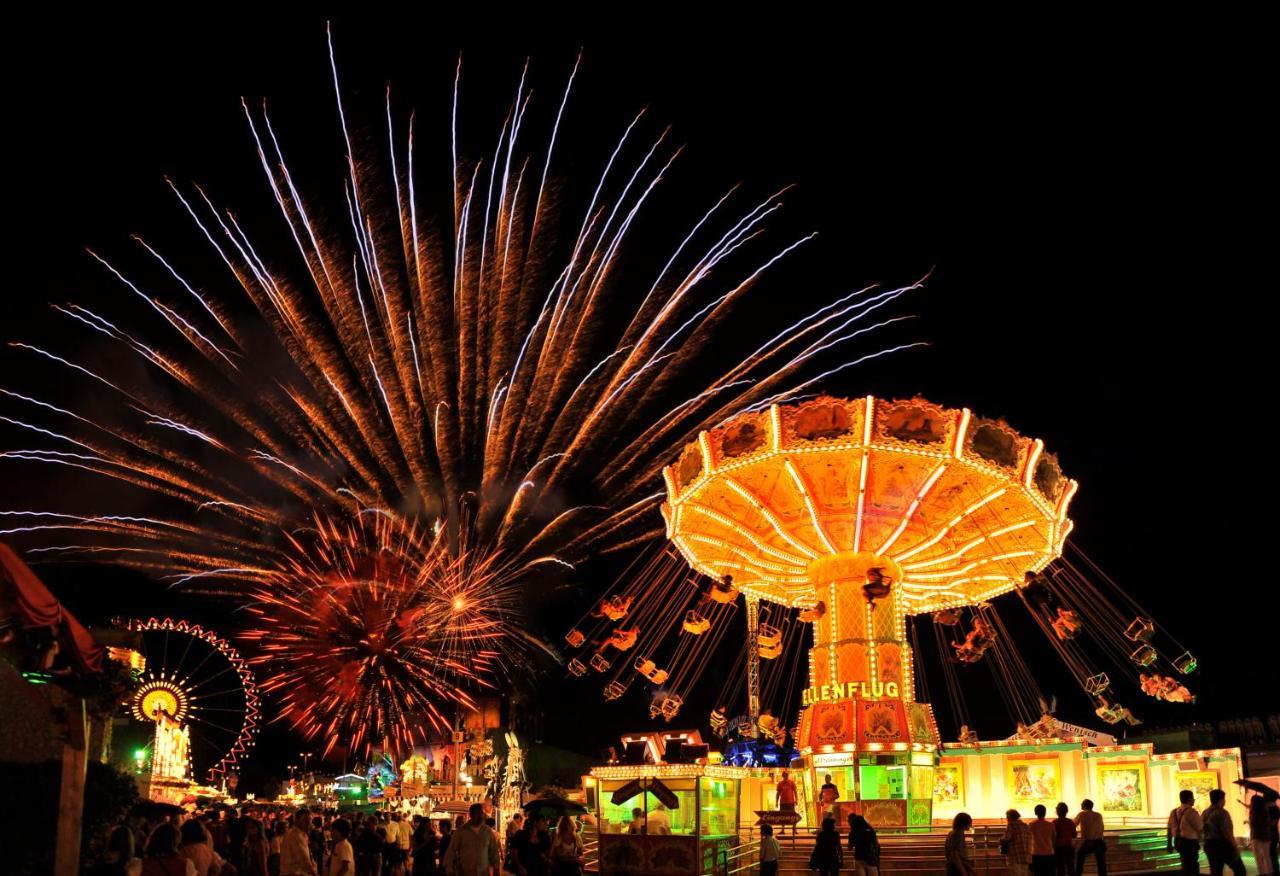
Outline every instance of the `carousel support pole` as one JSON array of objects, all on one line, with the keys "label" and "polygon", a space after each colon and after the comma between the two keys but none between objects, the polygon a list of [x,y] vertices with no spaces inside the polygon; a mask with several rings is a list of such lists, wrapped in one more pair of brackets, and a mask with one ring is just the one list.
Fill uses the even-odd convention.
[{"label": "carousel support pole", "polygon": [[87,763],[87,738],[86,715],[84,699],[67,698],[67,737],[63,746],[61,779],[55,853],[55,876],[75,876],[80,872],[83,810]]},{"label": "carousel support pole", "polygon": [[745,597],[747,613],[746,617],[748,646],[747,664],[748,682],[748,713],[754,729],[757,725],[760,713],[759,621],[759,598],[749,595]]}]

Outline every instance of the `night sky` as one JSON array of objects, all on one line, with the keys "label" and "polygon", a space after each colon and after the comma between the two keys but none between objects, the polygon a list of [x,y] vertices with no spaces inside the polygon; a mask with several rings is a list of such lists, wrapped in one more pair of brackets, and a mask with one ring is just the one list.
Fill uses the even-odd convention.
[{"label": "night sky", "polygon": [[[918,36],[788,40],[772,34],[734,41],[693,33],[633,47],[585,34],[539,43],[400,19],[368,21],[335,19],[338,58],[349,104],[376,114],[388,80],[402,109],[416,108],[426,155],[447,160],[448,105],[457,50],[464,54],[462,128],[472,152],[488,151],[529,56],[536,112],[549,113],[581,44],[586,50],[561,147],[566,172],[594,170],[639,107],[688,149],[667,182],[658,215],[691,221],[711,194],[740,181],[758,197],[793,182],[776,239],[816,230],[820,234],[748,299],[739,318],[772,322],[780,308],[821,302],[867,284],[904,285],[933,272],[901,311],[918,315],[904,336],[932,344],[846,372],[824,387],[835,394],[924,397],[1008,421],[1025,435],[1041,437],[1081,487],[1073,505],[1074,541],[1202,659],[1196,707],[1132,703],[1155,725],[1253,715],[1280,708],[1280,697],[1256,676],[1274,670],[1279,595],[1267,558],[1274,534],[1266,499],[1274,486],[1263,295],[1274,284],[1256,211],[1262,166],[1247,95],[1234,87],[1242,71],[1096,37],[1066,48],[940,43]],[[11,270],[0,320],[4,340],[47,339],[62,327],[46,305],[71,300],[129,305],[82,249],[121,252],[134,232],[198,246],[163,185],[163,175],[201,182],[241,213],[276,220],[238,101],[268,97],[293,165],[338,192],[343,172],[322,19],[250,23],[101,19],[36,23],[30,37],[43,44],[42,67],[13,72],[7,183]],[[172,611],[234,630],[236,618],[225,606],[194,604],[132,573],[90,567],[42,566],[37,569],[84,620]],[[642,696],[605,707],[596,681],[568,682],[551,669],[539,689],[545,741],[594,753],[620,731],[646,725]],[[99,484],[21,464],[0,462],[0,507],[43,507]],[[602,561],[535,607],[550,637],[557,640],[617,570],[617,561]],[[1045,645],[1027,653],[1070,721],[1092,717]],[[268,764],[292,759],[299,747],[278,727],[265,734],[259,756]],[[0,350],[0,380],[28,364]],[[702,723],[709,701],[690,704],[686,723]],[[26,439],[0,431],[6,449]]]}]

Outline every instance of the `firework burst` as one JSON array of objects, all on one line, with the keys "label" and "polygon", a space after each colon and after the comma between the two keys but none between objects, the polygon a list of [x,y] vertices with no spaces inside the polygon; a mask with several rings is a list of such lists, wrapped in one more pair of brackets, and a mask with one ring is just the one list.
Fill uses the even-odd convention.
[{"label": "firework burst", "polygon": [[[674,249],[635,286],[638,267],[619,263],[652,194],[679,153],[664,131],[642,141],[643,112],[625,127],[581,211],[563,212],[553,191],[557,138],[577,67],[558,102],[544,147],[527,153],[522,142],[531,99],[523,77],[492,156],[461,161],[454,125],[452,198],[431,222],[420,161],[415,162],[415,119],[397,122],[390,93],[380,123],[383,149],[354,150],[335,65],[334,86],[346,150],[345,223],[328,224],[300,193],[266,110],[243,109],[292,250],[266,256],[240,220],[200,187],[170,184],[178,206],[227,271],[230,289],[208,291],[174,258],[140,237],[137,270],[91,253],[129,301],[142,304],[152,330],[80,304],[54,305],[68,325],[121,352],[101,361],[20,341],[10,345],[30,363],[80,387],[72,403],[0,386],[0,420],[35,444],[0,451],[0,458],[88,471],[145,492],[149,514],[109,514],[73,507],[0,511],[0,535],[21,533],[36,558],[103,558],[163,575],[186,588],[253,600],[263,655],[290,670],[302,693],[278,682],[291,716],[309,734],[359,733],[365,740],[394,737],[410,712],[435,723],[466,682],[481,684],[520,641],[509,595],[532,574],[658,534],[662,468],[696,434],[745,409],[802,394],[824,377],[900,347],[849,355],[849,344],[900,319],[879,314],[908,289],[862,289],[845,294],[789,325],[770,324],[745,356],[728,359],[709,351],[718,326],[765,272],[810,238],[766,246],[763,228],[780,207],[777,193],[740,207],[737,187],[706,204]],[[312,688],[311,678],[341,682]],[[329,637],[344,644],[327,655]]]},{"label": "firework burst", "polygon": [[440,731],[452,726],[451,706],[472,707],[470,691],[492,687],[494,673],[520,646],[511,624],[518,593],[495,553],[478,556],[464,549],[456,553],[442,548],[441,533],[420,532],[413,522],[392,515],[368,514],[344,520],[317,518],[305,538],[296,540],[272,579],[254,584],[247,612],[254,618],[243,638],[258,646],[251,662],[264,667],[265,689],[277,695],[284,717],[309,740],[325,740],[327,752],[340,742],[361,753],[378,744],[402,753],[425,741],[430,730]]}]

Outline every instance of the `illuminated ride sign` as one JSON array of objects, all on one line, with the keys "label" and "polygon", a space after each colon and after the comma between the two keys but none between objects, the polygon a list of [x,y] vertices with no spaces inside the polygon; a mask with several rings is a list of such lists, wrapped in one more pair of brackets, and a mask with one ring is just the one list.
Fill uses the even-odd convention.
[{"label": "illuminated ride sign", "polygon": [[900,697],[900,689],[898,684],[892,681],[886,682],[849,681],[843,683],[810,687],[803,691],[802,698],[803,707],[820,702],[832,702],[850,699],[876,699],[885,698],[896,699]]}]

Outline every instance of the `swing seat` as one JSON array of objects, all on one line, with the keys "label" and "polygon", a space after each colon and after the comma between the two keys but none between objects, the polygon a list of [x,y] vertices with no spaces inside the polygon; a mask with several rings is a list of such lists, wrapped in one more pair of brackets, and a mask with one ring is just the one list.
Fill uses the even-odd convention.
[{"label": "swing seat", "polygon": [[955,626],[959,624],[962,618],[961,609],[957,608],[939,610],[933,617],[935,623],[946,626]]},{"label": "swing seat", "polygon": [[1155,649],[1151,646],[1147,644],[1142,644],[1130,654],[1130,659],[1136,666],[1143,667],[1149,667],[1158,659],[1158,655]]},{"label": "swing seat", "polygon": [[799,618],[802,622],[815,623],[819,621],[825,616],[826,612],[825,602],[819,601],[816,605],[811,608],[802,610],[799,614]]},{"label": "swing seat", "polygon": [[578,658],[573,658],[568,662],[567,667],[570,673],[575,676],[582,676],[586,674],[587,670],[587,666],[581,662]]},{"label": "swing seat", "polygon": [[1149,619],[1141,617],[1137,617],[1129,624],[1124,633],[1125,637],[1135,642],[1148,642],[1153,638],[1155,630],[1153,622]]},{"label": "swing seat", "polygon": [[708,593],[708,597],[714,602],[721,604],[728,604],[733,602],[737,597],[739,592],[737,588],[732,586],[716,585],[711,587]]},{"label": "swing seat", "polygon": [[1186,675],[1195,671],[1197,667],[1197,660],[1188,650],[1172,661],[1174,668],[1181,674]]},{"label": "swing seat", "polygon": [[605,701],[613,701],[619,699],[625,692],[625,686],[619,681],[612,681],[605,686],[603,690]]},{"label": "swing seat", "polygon": [[710,621],[706,616],[695,610],[692,609],[687,612],[682,625],[683,630],[693,635],[700,635],[709,630],[711,625]]},{"label": "swing seat", "polygon": [[1109,689],[1110,683],[1107,673],[1100,673],[1086,680],[1084,687],[1085,692],[1090,696],[1096,698]]},{"label": "swing seat", "polygon": [[677,695],[669,695],[663,699],[660,707],[660,711],[663,718],[667,721],[672,720],[679,712],[683,704],[682,698]]},{"label": "swing seat", "polygon": [[581,632],[577,630],[571,630],[566,636],[566,640],[571,647],[576,648],[581,646],[585,641],[585,635]]},{"label": "swing seat", "polygon": [[601,654],[596,653],[591,659],[590,664],[591,668],[600,673],[606,672],[610,667],[610,662]]}]

